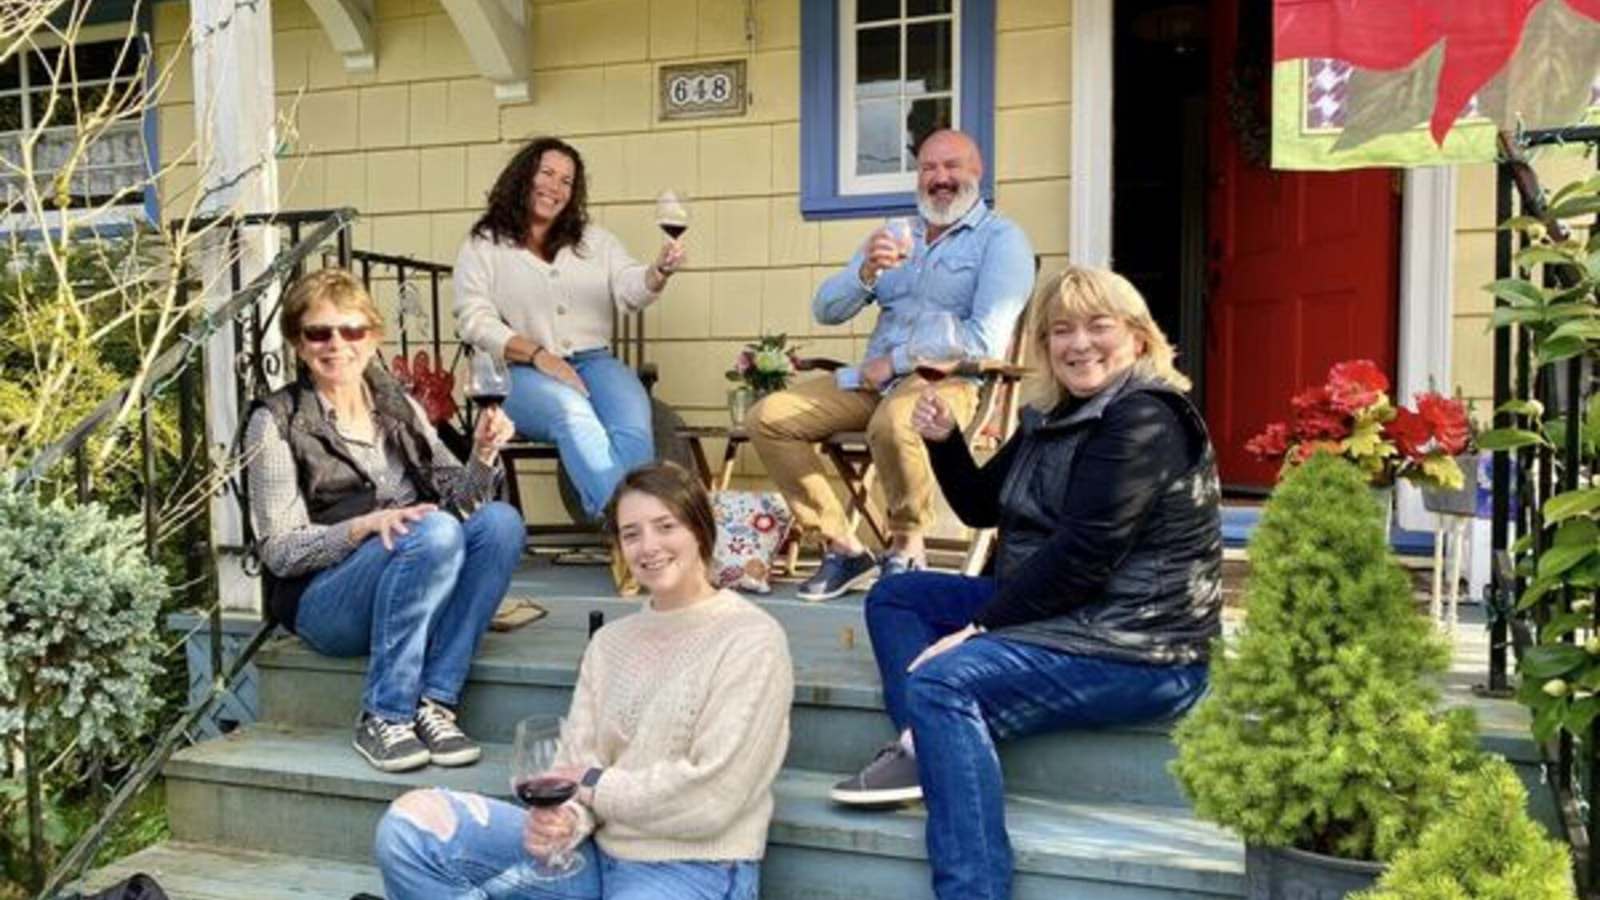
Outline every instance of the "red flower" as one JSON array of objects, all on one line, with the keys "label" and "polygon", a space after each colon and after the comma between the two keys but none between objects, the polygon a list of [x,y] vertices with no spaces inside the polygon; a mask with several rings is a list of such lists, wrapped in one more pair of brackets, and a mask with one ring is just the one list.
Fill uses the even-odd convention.
[{"label": "red flower", "polygon": [[1354,414],[1376,403],[1389,386],[1387,378],[1371,360],[1352,360],[1335,364],[1330,370],[1328,378],[1328,390],[1329,400],[1333,407],[1344,413]]},{"label": "red flower", "polygon": [[1429,424],[1423,417],[1404,407],[1396,409],[1396,417],[1384,426],[1384,436],[1393,441],[1400,453],[1409,459],[1416,460],[1422,457],[1432,435]]},{"label": "red flower", "polygon": [[1287,423],[1279,422],[1269,424],[1265,431],[1246,442],[1245,450],[1263,462],[1270,462],[1280,459],[1287,453],[1291,437],[1290,429]]},{"label": "red flower", "polygon": [[1459,401],[1445,397],[1436,392],[1423,392],[1416,397],[1419,418],[1425,421],[1441,450],[1448,455],[1458,455],[1466,450],[1470,441],[1470,428],[1465,409]]},{"label": "red flower", "polygon": [[776,525],[775,519],[769,514],[762,513],[756,515],[753,519],[751,525],[758,531],[764,533],[771,531]]}]

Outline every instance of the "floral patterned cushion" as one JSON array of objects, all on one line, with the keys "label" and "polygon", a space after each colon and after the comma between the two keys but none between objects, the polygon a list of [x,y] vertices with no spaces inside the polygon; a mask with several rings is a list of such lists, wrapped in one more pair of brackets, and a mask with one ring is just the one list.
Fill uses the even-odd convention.
[{"label": "floral patterned cushion", "polygon": [[717,538],[712,561],[712,579],[718,586],[762,594],[771,593],[769,581],[773,561],[793,525],[793,515],[778,492],[720,491],[713,495],[713,509],[717,524]]}]

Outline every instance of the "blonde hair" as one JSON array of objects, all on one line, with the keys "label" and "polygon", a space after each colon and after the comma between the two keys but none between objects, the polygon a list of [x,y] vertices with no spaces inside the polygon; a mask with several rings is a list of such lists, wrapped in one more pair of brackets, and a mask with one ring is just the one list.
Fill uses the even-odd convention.
[{"label": "blonde hair", "polygon": [[1134,373],[1159,381],[1181,392],[1188,392],[1191,380],[1174,367],[1175,349],[1150,314],[1147,303],[1135,286],[1124,277],[1107,269],[1069,266],[1042,282],[1028,306],[1030,349],[1040,364],[1031,384],[1033,402],[1042,409],[1050,409],[1062,401],[1065,392],[1049,365],[1049,337],[1052,323],[1069,318],[1090,319],[1099,316],[1112,316],[1121,320],[1142,343],[1142,349],[1132,366]]},{"label": "blonde hair", "polygon": [[279,317],[280,332],[287,343],[296,344],[300,338],[301,324],[306,314],[319,303],[327,303],[339,311],[361,315],[376,335],[381,336],[383,331],[383,320],[375,302],[361,281],[347,270],[331,267],[309,273],[297,280],[284,298]]}]

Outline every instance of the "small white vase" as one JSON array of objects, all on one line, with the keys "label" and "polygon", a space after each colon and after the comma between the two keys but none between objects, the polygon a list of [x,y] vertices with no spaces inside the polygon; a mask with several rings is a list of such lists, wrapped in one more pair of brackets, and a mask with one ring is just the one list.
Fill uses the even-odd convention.
[{"label": "small white vase", "polygon": [[750,408],[753,404],[755,399],[754,391],[747,385],[740,385],[731,389],[728,394],[728,407],[732,424],[735,428],[742,427]]}]

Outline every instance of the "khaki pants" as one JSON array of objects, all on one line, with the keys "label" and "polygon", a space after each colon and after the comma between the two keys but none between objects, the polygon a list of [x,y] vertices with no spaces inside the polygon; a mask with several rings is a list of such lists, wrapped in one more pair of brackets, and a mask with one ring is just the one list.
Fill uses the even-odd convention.
[{"label": "khaki pants", "polygon": [[[913,374],[902,379],[887,396],[872,391],[839,389],[831,376],[804,380],[789,389],[768,395],[752,408],[746,420],[746,429],[767,471],[793,509],[797,524],[807,532],[819,532],[828,540],[845,538],[850,531],[846,509],[828,480],[824,461],[815,444],[839,432],[864,430],[878,478],[888,504],[888,530],[894,534],[920,534],[933,524],[932,496],[934,481],[923,440],[910,425],[911,412],[928,382]],[[967,424],[976,406],[978,387],[966,379],[947,379],[935,387],[951,408],[958,422]]]}]

